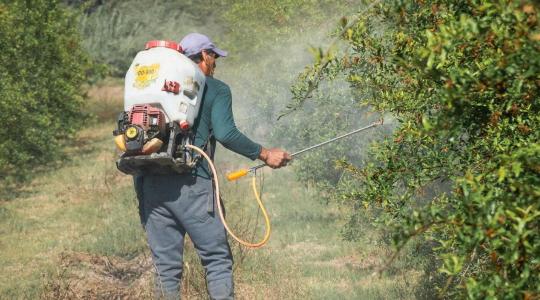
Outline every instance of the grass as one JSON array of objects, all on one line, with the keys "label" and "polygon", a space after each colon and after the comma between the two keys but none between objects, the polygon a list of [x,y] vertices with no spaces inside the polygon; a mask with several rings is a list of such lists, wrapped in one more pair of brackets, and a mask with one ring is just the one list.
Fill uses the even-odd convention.
[{"label": "grass", "polygon": [[[151,294],[151,266],[143,232],[138,220],[137,205],[130,177],[122,175],[114,166],[115,152],[111,137],[111,111],[121,110],[121,89],[115,84],[99,86],[90,91],[89,109],[95,113],[97,120],[79,134],[77,141],[67,150],[73,159],[65,162],[61,168],[39,175],[13,200],[0,200],[0,279],[0,299],[25,299],[44,298],[67,299],[81,296],[109,298],[121,290],[125,298],[148,298]],[[295,180],[292,168],[278,170],[264,170],[263,198],[271,215],[273,231],[269,244],[260,250],[246,250],[231,241],[236,261],[235,274],[237,298],[242,299],[414,299],[415,288],[421,274],[406,264],[401,263],[390,273],[380,277],[371,275],[390,253],[376,232],[366,225],[364,240],[355,243],[343,241],[340,232],[346,212],[335,206],[322,204],[316,191]],[[242,235],[255,239],[263,234],[262,223],[247,178],[233,183],[222,181],[229,221]],[[189,299],[205,298],[205,291],[202,269],[191,244],[187,242],[183,289]],[[252,163],[220,148],[217,163],[221,174]],[[106,102],[107,109],[102,109],[101,102]]]}]

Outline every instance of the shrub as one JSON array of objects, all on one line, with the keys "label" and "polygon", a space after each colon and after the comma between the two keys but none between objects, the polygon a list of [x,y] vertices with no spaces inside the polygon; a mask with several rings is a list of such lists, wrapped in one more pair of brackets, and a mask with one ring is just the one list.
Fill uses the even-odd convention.
[{"label": "shrub", "polygon": [[399,122],[393,136],[375,144],[371,152],[374,159],[364,163],[343,161],[339,164],[349,175],[336,190],[335,196],[350,205],[351,217],[344,235],[352,240],[359,236],[358,225],[364,216],[365,209],[378,211],[377,219],[391,229],[398,250],[415,237],[431,246],[438,269],[438,277],[433,282],[441,296],[479,298],[532,299],[540,295],[540,143],[540,114],[538,100],[540,93],[540,30],[536,1],[398,1],[372,2],[369,10],[357,14],[352,22],[344,19],[338,35],[348,45],[341,53],[323,52],[320,59],[303,73],[293,88],[295,96],[290,108],[295,109],[301,106],[314,87],[338,74],[346,74],[352,91],[362,103],[392,115]]},{"label": "shrub", "polygon": [[50,0],[22,1],[0,1],[0,78],[0,109],[2,123],[0,127],[0,172],[2,180],[22,179],[39,167],[59,158],[61,151],[60,146],[65,139],[71,136],[82,123],[83,113],[81,109],[83,102],[81,86],[85,79],[85,71],[88,70],[89,62],[85,54],[80,48],[75,16],[57,1]]}]

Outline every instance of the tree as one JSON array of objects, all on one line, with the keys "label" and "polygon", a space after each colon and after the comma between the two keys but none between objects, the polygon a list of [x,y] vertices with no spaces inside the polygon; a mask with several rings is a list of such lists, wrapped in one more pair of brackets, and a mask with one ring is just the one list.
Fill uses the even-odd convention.
[{"label": "tree", "polygon": [[90,65],[85,52],[81,49],[77,27],[76,16],[57,1],[51,0],[21,1],[0,1],[0,78],[0,112],[1,116],[0,139],[0,177],[4,180],[22,179],[39,167],[58,159],[61,153],[60,145],[79,128],[83,120],[83,91],[81,87],[85,79],[85,72]]},{"label": "tree", "polygon": [[398,124],[393,136],[375,144],[371,150],[372,160],[360,162],[342,161],[338,164],[348,174],[337,189],[336,198],[343,199],[352,210],[345,236],[351,239],[358,237],[358,225],[365,209],[378,211],[377,220],[390,227],[398,251],[413,237],[429,246],[438,268],[437,280],[433,282],[441,295],[476,298],[533,299],[540,294],[540,135],[540,115],[538,99],[540,95],[540,30],[536,1],[434,1],[395,1],[373,2],[369,9],[358,14],[350,21],[344,19],[338,35],[347,45],[341,53],[321,52],[319,60],[302,74],[293,88],[294,96],[290,109],[298,109],[321,82],[332,80],[339,74],[346,74],[352,91],[361,102],[383,113],[391,114]]}]

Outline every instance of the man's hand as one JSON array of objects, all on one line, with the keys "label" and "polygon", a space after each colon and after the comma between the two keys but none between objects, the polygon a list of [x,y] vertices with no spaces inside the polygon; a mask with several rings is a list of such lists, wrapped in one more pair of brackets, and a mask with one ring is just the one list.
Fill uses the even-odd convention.
[{"label": "man's hand", "polygon": [[272,168],[279,168],[285,166],[292,158],[289,153],[277,148],[267,149],[263,147],[259,156],[259,159],[266,163],[266,164]]}]

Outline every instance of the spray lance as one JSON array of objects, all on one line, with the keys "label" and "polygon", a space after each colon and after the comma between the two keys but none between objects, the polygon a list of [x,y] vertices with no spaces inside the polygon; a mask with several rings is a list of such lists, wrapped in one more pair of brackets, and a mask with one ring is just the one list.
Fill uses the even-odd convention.
[{"label": "spray lance", "polygon": [[[294,157],[306,152],[313,150],[320,147],[334,142],[341,139],[355,134],[366,130],[383,124],[383,118],[369,125],[350,132],[331,139],[295,152],[290,157]],[[255,166],[248,169],[242,169],[232,172],[227,175],[227,179],[230,181],[236,180],[250,173],[255,173],[259,169],[266,166],[266,164],[262,164]]]},{"label": "spray lance", "polygon": [[[258,248],[263,246],[269,239],[271,231],[271,227],[268,214],[262,202],[256,186],[256,176],[252,176],[252,189],[256,199],[265,219],[265,234],[262,240],[256,243],[251,243],[243,240],[236,236],[230,229],[225,220],[221,207],[221,200],[219,196],[219,184],[216,177],[215,179],[216,187],[216,195],[219,203],[217,205],[220,216],[227,231],[236,241],[245,246],[251,248]],[[290,157],[294,157],[304,153],[334,142],[377,126],[382,125],[384,120],[382,118],[375,122],[369,125],[328,140],[311,146],[293,153]],[[233,181],[250,174],[256,175],[257,170],[266,166],[266,164],[262,164],[246,169],[241,169],[230,173],[226,176],[229,181]],[[216,173],[215,168],[209,159],[208,160],[215,176]]]}]

